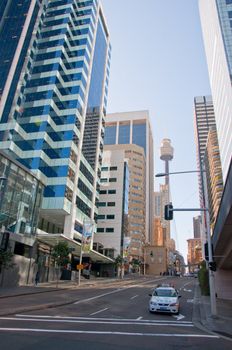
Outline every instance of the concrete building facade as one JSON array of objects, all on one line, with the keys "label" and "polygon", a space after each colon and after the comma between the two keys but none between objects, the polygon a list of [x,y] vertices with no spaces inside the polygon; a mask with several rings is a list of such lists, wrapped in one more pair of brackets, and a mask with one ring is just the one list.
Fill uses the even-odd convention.
[{"label": "concrete building facade", "polygon": [[150,123],[148,111],[134,111],[132,112],[125,112],[108,114],[106,118],[106,123],[104,143],[106,145],[117,145],[134,144],[143,148],[145,156],[146,168],[146,172],[145,187],[144,187],[146,199],[146,221],[145,235],[147,243],[151,240],[151,236],[153,232],[153,194],[154,188],[153,149],[153,140],[152,131]]}]

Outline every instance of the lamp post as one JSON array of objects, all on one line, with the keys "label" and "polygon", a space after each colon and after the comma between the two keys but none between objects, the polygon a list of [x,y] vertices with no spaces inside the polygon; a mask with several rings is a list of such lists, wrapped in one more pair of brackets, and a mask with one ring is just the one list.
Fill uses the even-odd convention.
[{"label": "lamp post", "polygon": [[[202,184],[203,208],[200,210],[204,211],[205,225],[206,234],[206,238],[208,245],[208,251],[209,259],[208,264],[212,262],[213,262],[212,246],[211,242],[210,223],[209,208],[206,207],[206,202],[208,205],[208,194],[207,190],[206,173],[205,169],[201,170],[199,170],[181,171],[177,172],[161,173],[156,174],[155,177],[160,177],[179,174],[194,173],[200,173],[202,178]],[[209,279],[210,297],[211,315],[213,316],[217,316],[216,301],[215,284],[213,271],[209,268]],[[173,209],[173,211],[181,211],[181,209]]]}]

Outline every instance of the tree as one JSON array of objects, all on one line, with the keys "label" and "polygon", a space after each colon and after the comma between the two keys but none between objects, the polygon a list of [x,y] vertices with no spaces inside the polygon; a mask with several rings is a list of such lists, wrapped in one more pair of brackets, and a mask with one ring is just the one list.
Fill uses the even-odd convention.
[{"label": "tree", "polygon": [[14,265],[14,263],[12,261],[14,255],[11,251],[7,250],[0,249],[0,274],[2,270],[2,268],[8,269],[13,267]]},{"label": "tree", "polygon": [[59,242],[58,244],[54,246],[52,251],[51,256],[53,257],[54,261],[55,268],[57,269],[57,288],[58,286],[59,274],[60,270],[65,268],[65,267],[69,262],[69,255],[70,251],[67,242]]},{"label": "tree", "polygon": [[1,285],[3,285],[4,275],[4,269],[8,269],[13,267],[15,265],[12,260],[14,255],[10,250],[1,249],[0,247],[0,274],[2,275],[1,280]]},{"label": "tree", "polygon": [[122,278],[123,278],[123,274],[124,260],[122,255],[118,255],[115,259],[115,264],[117,268],[117,276],[121,275],[119,276]]}]

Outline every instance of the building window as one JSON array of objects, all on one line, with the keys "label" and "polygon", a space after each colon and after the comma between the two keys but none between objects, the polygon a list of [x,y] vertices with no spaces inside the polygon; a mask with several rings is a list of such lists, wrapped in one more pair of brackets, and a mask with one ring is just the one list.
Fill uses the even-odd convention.
[{"label": "building window", "polygon": [[115,178],[109,178],[109,182],[117,182],[117,179]]},{"label": "building window", "polygon": [[106,202],[99,202],[98,205],[98,207],[106,207]]},{"label": "building window", "polygon": [[106,228],[106,232],[110,233],[114,232],[114,228]]},{"label": "building window", "polygon": [[97,218],[99,220],[104,220],[105,219],[105,215],[98,215]]},{"label": "building window", "polygon": [[115,219],[115,215],[107,215],[107,219],[111,220],[109,219]]},{"label": "building window", "polygon": [[108,201],[107,206],[112,206],[110,207],[115,206],[115,202],[109,202]]},{"label": "building window", "polygon": [[100,233],[104,232],[104,228],[97,228],[97,232]]},{"label": "building window", "polygon": [[106,183],[107,182],[107,178],[101,178],[100,181],[102,183]]},{"label": "building window", "polygon": [[110,189],[112,190],[108,190],[108,194],[116,194],[116,190],[114,189]]},{"label": "building window", "polygon": [[117,170],[117,166],[111,166],[110,169],[112,171],[116,171]]},{"label": "building window", "polygon": [[107,191],[105,190],[100,190],[100,194],[107,194]]},{"label": "building window", "polygon": [[104,143],[105,145],[109,145],[116,144],[116,125],[114,126],[106,126],[105,130]]},{"label": "building window", "polygon": [[130,126],[129,124],[127,125],[120,125],[119,128],[119,138],[118,143],[121,144],[129,144],[130,142]]}]

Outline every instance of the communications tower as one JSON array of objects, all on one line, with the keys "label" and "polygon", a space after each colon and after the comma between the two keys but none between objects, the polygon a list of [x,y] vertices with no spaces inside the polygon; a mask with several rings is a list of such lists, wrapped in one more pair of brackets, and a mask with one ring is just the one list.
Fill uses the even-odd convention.
[{"label": "communications tower", "polygon": [[[173,158],[174,149],[171,145],[171,140],[167,138],[164,138],[161,143],[160,152],[160,159],[164,161],[165,163],[165,173],[168,174],[169,174],[169,163]],[[165,178],[165,185],[169,185],[169,175],[166,175]]]}]

